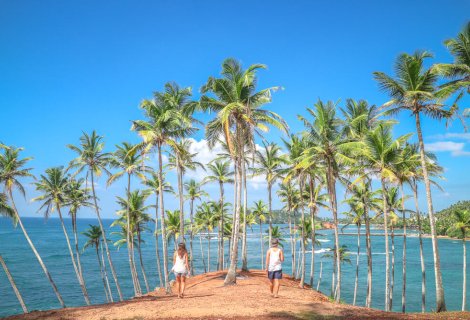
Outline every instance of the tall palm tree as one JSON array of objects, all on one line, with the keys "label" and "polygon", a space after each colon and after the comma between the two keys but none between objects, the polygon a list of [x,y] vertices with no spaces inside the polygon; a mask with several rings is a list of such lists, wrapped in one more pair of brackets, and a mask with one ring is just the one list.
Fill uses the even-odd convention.
[{"label": "tall palm tree", "polygon": [[[224,184],[230,183],[234,182],[233,178],[234,172],[230,170],[230,165],[229,161],[217,160],[210,163],[206,166],[210,174],[204,179],[203,183],[213,182],[217,182],[219,184],[220,198],[220,205],[224,207]],[[217,270],[221,270],[224,269],[224,246],[223,227],[225,223],[223,217],[219,220],[218,231],[218,257]]]},{"label": "tall palm tree", "polygon": [[426,58],[433,57],[429,52],[417,52],[412,55],[406,54],[401,54],[397,59],[395,67],[396,78],[395,79],[381,72],[374,72],[375,79],[377,80],[381,89],[390,95],[392,99],[384,105],[391,106],[388,110],[389,114],[397,113],[403,110],[408,110],[414,115],[419,146],[420,155],[427,200],[428,214],[430,221],[433,252],[436,294],[436,312],[446,311],[444,292],[442,281],[442,275],[440,267],[440,259],[437,241],[437,235],[435,227],[435,221],[430,182],[428,172],[426,165],[426,159],[421,124],[421,114],[427,115],[435,119],[451,118],[456,108],[454,107],[447,111],[439,100],[446,97],[450,94],[444,88],[436,92],[436,86],[438,78],[437,72],[432,69],[425,69],[424,62]]},{"label": "tall palm tree", "polygon": [[[339,166],[343,164],[351,164],[355,162],[345,151],[345,147],[348,143],[343,134],[341,128],[341,121],[336,115],[336,104],[330,101],[325,103],[320,100],[315,104],[315,110],[307,108],[308,113],[314,118],[313,122],[309,122],[306,118],[299,116],[300,120],[302,120],[306,129],[305,135],[309,141],[310,147],[304,151],[299,167],[306,169],[310,167],[314,161],[320,162],[326,169],[326,182],[330,203],[330,207],[333,214],[335,241],[335,247],[340,248],[338,230],[337,198],[336,191],[336,181],[339,176]],[[337,279],[335,293],[335,298],[339,303],[341,294],[341,264],[340,257],[336,256]]]},{"label": "tall palm tree", "polygon": [[382,189],[383,207],[384,226],[385,248],[386,255],[385,286],[385,307],[386,311],[391,311],[390,298],[390,266],[389,255],[388,222],[390,209],[388,205],[387,196],[387,183],[391,181],[396,181],[396,177],[394,170],[401,159],[401,149],[405,144],[410,136],[410,134],[401,136],[394,140],[391,131],[391,125],[387,124],[380,124],[373,130],[368,133],[363,142],[359,146],[359,151],[366,161],[366,165],[371,171],[371,173],[378,175],[380,179]]},{"label": "tall palm tree", "polygon": [[102,233],[103,241],[108,261],[117,290],[120,301],[124,300],[123,298],[121,290],[108,246],[105,229],[102,223],[95,187],[95,176],[97,177],[101,176],[103,172],[109,175],[110,174],[107,168],[110,160],[110,155],[104,151],[104,143],[103,138],[94,131],[90,134],[84,133],[80,138],[80,142],[79,146],[71,145],[66,146],[77,154],[77,158],[71,161],[69,167],[76,169],[76,175],[86,170],[86,178],[90,177],[91,181],[92,196],[93,196],[95,210]]},{"label": "tall palm tree", "polygon": [[335,273],[337,269],[334,266],[338,258],[341,263],[346,263],[344,262],[351,264],[350,255],[346,245],[342,245],[339,249],[339,255],[337,252],[336,247],[331,248],[329,249],[330,253],[323,254],[323,258],[331,258],[333,259],[332,278],[331,295],[333,298],[336,294],[334,291],[338,289],[338,287],[335,288],[334,284],[335,280]]},{"label": "tall palm tree", "polygon": [[470,228],[470,210],[457,210],[453,212],[455,221],[452,227],[457,230],[461,233],[463,248],[463,266],[462,299],[462,311],[465,311],[466,305],[466,239],[467,233]]},{"label": "tall palm tree", "polygon": [[379,190],[373,191],[371,189],[371,185],[370,181],[361,181],[361,182],[349,185],[347,191],[351,196],[343,201],[351,206],[350,207],[363,212],[364,222],[365,222],[366,240],[366,249],[368,270],[367,281],[366,307],[370,307],[372,298],[372,252],[370,230],[370,219],[369,212],[374,211],[379,212],[380,208],[381,200],[379,197]]},{"label": "tall palm tree", "polygon": [[202,197],[206,197],[209,195],[205,191],[201,189],[202,183],[198,183],[193,179],[188,180],[190,181],[185,182],[184,187],[186,191],[186,197],[190,202],[190,224],[189,228],[190,236],[190,266],[191,270],[194,270],[193,263],[194,257],[193,250],[194,228],[194,202],[197,200],[201,200]]},{"label": "tall palm tree", "polygon": [[269,213],[265,203],[261,200],[260,200],[253,202],[253,208],[251,209],[252,213],[256,216],[259,222],[260,238],[260,250],[261,270],[264,270],[264,249],[263,232],[262,225],[265,220],[266,222],[266,217]]},{"label": "tall palm tree", "polygon": [[36,187],[36,190],[43,194],[31,200],[34,201],[43,201],[39,211],[44,209],[44,215],[46,219],[53,213],[54,209],[57,211],[61,224],[66,241],[72,263],[75,273],[83,294],[86,304],[90,306],[90,302],[87,290],[83,279],[77,265],[67,231],[63,219],[61,208],[66,205],[66,194],[68,186],[68,177],[61,166],[53,168],[46,169],[45,174],[40,176],[39,182],[34,183]]},{"label": "tall palm tree", "polygon": [[[169,158],[169,162],[168,166],[173,169],[176,169],[178,182],[179,208],[180,220],[184,222],[184,198],[183,183],[184,175],[187,170],[196,170],[197,167],[204,169],[204,167],[200,162],[194,161],[194,157],[198,154],[196,153],[191,153],[190,151],[192,140],[187,139],[183,139],[179,141],[171,144],[171,149],[172,151]],[[185,241],[184,226],[185,225],[181,224],[179,234],[181,238],[181,241]]]},{"label": "tall palm tree", "polygon": [[[127,198],[117,197],[117,202],[121,209],[116,212],[120,217],[120,221],[126,223],[125,231],[132,235],[133,233],[137,237],[137,241],[130,241],[131,235],[127,240],[127,247],[132,246],[133,248],[135,243],[137,243],[140,258],[141,256],[140,248],[141,240],[141,233],[145,228],[143,225],[152,220],[151,219],[146,212],[149,210],[150,206],[144,204],[151,192],[136,190],[131,192],[127,196]],[[140,284],[134,260],[132,260],[136,283],[135,285],[137,290],[141,293]],[[144,271],[143,264],[141,263],[142,274],[147,291],[149,291],[149,287],[146,275]],[[130,227],[130,231],[126,229]]]},{"label": "tall palm tree", "polygon": [[[28,313],[28,310],[19,291],[13,278],[3,258],[0,253],[0,263],[5,272],[15,294],[21,306],[24,313]],[[7,197],[4,193],[0,193],[0,215],[11,219],[16,227],[16,219],[14,211],[7,203]]]},{"label": "tall palm tree", "polygon": [[[454,63],[450,64],[446,64],[442,63],[434,65],[433,68],[441,75],[451,80],[440,87],[450,93],[459,92],[456,102],[464,95],[465,91],[469,94],[470,92],[470,23],[468,21],[457,36],[458,37],[445,40],[444,44],[449,50],[454,57]],[[470,108],[466,108],[464,115],[470,115]]]},{"label": "tall palm tree", "polygon": [[3,151],[0,154],[0,184],[2,184],[4,188],[4,192],[8,195],[11,206],[14,212],[14,218],[18,223],[23,233],[35,256],[42,268],[48,280],[51,285],[58,300],[62,307],[65,308],[65,304],[48,270],[37,250],[30,238],[23,224],[20,216],[15,204],[13,194],[13,189],[17,188],[20,193],[25,197],[25,190],[19,179],[23,178],[34,177],[30,172],[32,168],[25,168],[26,165],[32,158],[20,158],[20,153],[24,149],[11,146],[6,147],[2,147]]},{"label": "tall palm tree", "polygon": [[91,227],[82,233],[88,239],[85,243],[83,250],[89,247],[95,247],[96,251],[97,258],[100,269],[100,273],[103,283],[105,295],[108,302],[113,302],[113,298],[108,279],[104,267],[104,263],[101,262],[100,255],[100,247],[102,252],[102,246],[99,246],[102,240],[102,236],[101,227],[94,225],[88,225]]},{"label": "tall palm tree", "polygon": [[65,195],[66,205],[69,209],[69,214],[71,218],[73,235],[74,235],[74,240],[76,259],[79,272],[83,282],[85,285],[85,280],[83,274],[81,263],[81,257],[79,248],[78,244],[77,221],[77,215],[79,210],[84,207],[93,207],[93,205],[90,201],[92,196],[89,193],[90,189],[84,185],[85,181],[84,179],[70,179],[68,183],[65,191]]},{"label": "tall palm tree", "polygon": [[[206,127],[206,136],[210,145],[214,145],[220,136],[223,136],[235,165],[236,177],[234,212],[233,241],[231,251],[230,266],[224,283],[227,285],[236,283],[236,269],[238,258],[238,241],[240,220],[242,187],[242,178],[245,172],[246,146],[250,146],[249,153],[254,152],[254,134],[268,130],[268,125],[275,126],[287,132],[287,124],[276,114],[261,107],[271,101],[271,94],[277,87],[269,88],[256,92],[257,76],[257,71],[266,67],[260,64],[252,65],[245,70],[241,67],[240,63],[233,59],[226,59],[222,65],[222,78],[210,77],[201,90],[203,94],[200,100],[200,105],[203,110],[209,110],[217,113],[217,117],[209,122]],[[215,97],[207,95],[210,91]]]},{"label": "tall palm tree", "polygon": [[[116,145],[116,150],[112,155],[110,159],[110,167],[119,170],[110,176],[107,182],[109,186],[123,176],[127,176],[127,185],[126,194],[128,199],[127,203],[130,204],[131,183],[131,179],[134,175],[143,180],[145,179],[145,173],[150,171],[150,168],[144,164],[144,157],[142,157],[142,153],[133,145],[127,142],[124,142],[120,145]],[[134,245],[132,241],[128,241],[129,245],[127,247],[129,264],[132,278],[135,296],[140,296],[142,293],[140,289],[139,281],[134,259]],[[132,230],[130,226],[131,221],[127,218],[127,227],[126,229],[129,233],[129,240],[131,236],[130,233]],[[128,206],[127,210],[130,210]]]},{"label": "tall palm tree", "polygon": [[195,216],[196,224],[200,225],[206,232],[208,241],[207,258],[207,271],[210,272],[211,261],[210,257],[210,253],[211,233],[215,225],[214,221],[216,216],[216,211],[215,213],[217,203],[212,202],[203,202],[198,208]]},{"label": "tall palm tree", "polygon": [[[159,185],[164,186],[163,173],[163,167],[162,150],[166,145],[174,143],[175,139],[183,138],[195,131],[192,125],[194,121],[192,114],[196,106],[188,101],[191,94],[191,88],[180,88],[176,83],[166,83],[163,92],[155,92],[153,100],[145,100],[140,104],[148,120],[137,120],[133,121],[132,130],[137,131],[144,141],[140,145],[145,154],[157,148],[159,165],[158,170]],[[164,281],[167,293],[171,292],[168,275],[168,256],[167,239],[165,227],[165,210],[162,191],[159,195],[163,256]]]},{"label": "tall palm tree", "polygon": [[169,183],[165,182],[162,189],[160,185],[158,174],[152,172],[150,176],[146,178],[142,183],[149,188],[147,189],[155,194],[155,228],[154,226],[155,244],[156,256],[157,270],[159,279],[158,283],[160,287],[164,284],[162,276],[160,257],[159,248],[159,239],[158,241],[159,235],[158,217],[159,203],[159,193],[162,192],[170,193],[174,193],[173,189]]}]

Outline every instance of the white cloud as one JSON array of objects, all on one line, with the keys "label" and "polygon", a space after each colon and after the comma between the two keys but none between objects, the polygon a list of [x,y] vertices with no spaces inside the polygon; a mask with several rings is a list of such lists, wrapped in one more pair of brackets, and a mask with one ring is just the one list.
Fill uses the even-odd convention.
[{"label": "white cloud", "polygon": [[450,152],[452,156],[470,156],[470,152],[464,150],[465,145],[466,144],[461,142],[445,141],[441,141],[432,143],[427,143],[425,147],[427,151],[436,152]]},{"label": "white cloud", "polygon": [[466,140],[470,141],[470,133],[450,133],[450,132],[448,133],[435,135],[430,137],[438,140],[451,139]]}]

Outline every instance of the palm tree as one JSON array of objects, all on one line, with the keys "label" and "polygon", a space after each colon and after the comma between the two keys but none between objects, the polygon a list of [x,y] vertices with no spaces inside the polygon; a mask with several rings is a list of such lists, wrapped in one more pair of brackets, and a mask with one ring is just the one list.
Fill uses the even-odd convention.
[{"label": "palm tree", "polygon": [[[164,92],[154,92],[154,99],[150,100],[144,100],[140,105],[149,121],[141,120],[137,120],[133,121],[132,130],[136,130],[143,140],[140,146],[147,153],[156,148],[158,152],[159,167],[158,170],[159,186],[164,185],[163,174],[163,169],[162,150],[166,145],[174,143],[175,139],[182,138],[194,132],[194,128],[191,124],[195,121],[192,116],[195,107],[195,103],[189,103],[188,100],[191,95],[191,88],[180,88],[176,83],[166,83]],[[167,239],[165,227],[165,210],[163,198],[163,192],[159,192],[159,196],[161,220],[161,225],[163,253],[164,276],[165,286],[167,293],[171,292],[168,275],[168,258]]]},{"label": "palm tree", "polygon": [[[454,38],[445,40],[444,43],[454,57],[454,63],[450,64],[443,64],[443,63],[432,66],[439,74],[451,80],[440,87],[450,93],[459,92],[456,102],[463,96],[465,92],[470,93],[470,22],[467,23],[459,34]],[[470,113],[470,108],[467,108],[463,114],[468,116]]]},{"label": "palm tree", "polygon": [[[254,134],[268,130],[267,125],[271,125],[287,131],[287,126],[278,115],[270,111],[262,109],[263,105],[271,101],[271,92],[279,88],[269,88],[256,92],[257,76],[257,70],[267,68],[260,64],[253,65],[243,70],[239,62],[233,59],[226,59],[222,65],[222,78],[210,77],[201,90],[203,94],[200,100],[200,104],[203,110],[209,110],[217,113],[217,117],[209,122],[206,127],[206,137],[212,147],[221,135],[223,136],[235,165],[236,177],[234,212],[233,241],[231,250],[230,267],[224,282],[227,285],[236,283],[236,269],[238,258],[238,243],[241,207],[242,181],[245,171],[246,151],[251,154],[254,150]],[[216,97],[207,96],[207,92],[212,92]],[[245,150],[248,145],[249,150]]]},{"label": "palm tree", "polygon": [[[271,232],[271,239],[277,239],[279,242],[279,246],[283,248],[284,247],[284,243],[285,241],[284,236],[279,227],[280,226],[273,226],[273,228]],[[271,245],[268,243],[269,239],[269,230],[265,233],[267,233],[264,238],[266,243],[269,245]]]},{"label": "palm tree", "polygon": [[[9,270],[3,258],[0,253],[0,262],[5,272],[15,294],[21,306],[24,313],[28,313],[28,310],[19,291]],[[7,201],[7,197],[4,193],[0,193],[0,215],[11,219],[16,227],[16,222],[15,213],[13,209],[8,205]]]},{"label": "palm tree", "polygon": [[351,207],[351,210],[349,212],[345,212],[344,214],[350,221],[346,226],[349,224],[355,224],[357,228],[357,247],[356,268],[355,281],[353,299],[353,303],[354,307],[356,304],[356,300],[358,284],[359,267],[360,251],[360,241],[362,221],[364,217],[364,210],[363,210],[359,208]]},{"label": "palm tree", "polygon": [[[150,216],[145,212],[151,207],[144,204],[146,200],[149,196],[151,192],[136,190],[128,193],[127,198],[117,197],[117,202],[121,208],[121,209],[116,212],[120,217],[119,221],[127,223],[125,230],[130,234],[135,234],[137,238],[137,242],[129,240],[133,237],[131,236],[127,239],[128,247],[134,247],[134,243],[137,243],[138,247],[139,255],[141,258],[141,252],[140,248],[141,240],[141,232],[145,229],[144,225],[151,220]],[[141,295],[140,284],[134,260],[132,259],[133,266],[135,274],[135,281],[136,279],[135,287]],[[148,293],[149,287],[142,261],[141,262],[141,267],[145,284]],[[130,227],[130,231],[126,229]],[[135,255],[132,251],[131,255]]]},{"label": "palm tree", "polygon": [[389,249],[388,228],[389,208],[387,200],[387,181],[396,181],[396,176],[394,170],[401,159],[401,150],[410,136],[410,134],[401,136],[397,139],[393,139],[391,131],[391,125],[387,124],[379,124],[376,128],[368,133],[364,140],[359,146],[359,151],[366,161],[366,165],[371,171],[371,173],[379,176],[381,182],[383,203],[384,229],[386,260],[386,266],[385,302],[385,308],[387,312],[391,310],[389,297],[390,291],[390,274]]},{"label": "palm tree", "polygon": [[438,79],[438,75],[436,71],[432,69],[425,70],[423,64],[426,58],[433,57],[429,52],[417,52],[412,55],[402,54],[398,57],[395,65],[396,75],[395,79],[381,72],[374,72],[375,79],[377,80],[381,89],[390,95],[392,99],[385,106],[393,106],[387,111],[390,113],[397,113],[403,110],[409,110],[415,117],[416,128],[426,193],[428,210],[428,214],[430,221],[433,252],[435,277],[436,295],[436,312],[446,311],[443,285],[442,284],[442,275],[440,267],[440,259],[437,241],[437,234],[435,228],[435,221],[430,182],[428,172],[426,165],[426,159],[421,124],[421,115],[424,114],[436,119],[448,118],[452,116],[455,110],[455,107],[450,110],[445,110],[439,99],[446,97],[450,93],[443,89],[436,91],[436,84]]},{"label": "palm tree", "polygon": [[[220,205],[224,207],[224,184],[234,182],[233,178],[234,172],[230,170],[230,165],[229,161],[216,160],[217,161],[207,164],[207,168],[210,174],[204,179],[203,183],[213,182],[217,182],[219,184],[220,196]],[[218,231],[218,257],[217,270],[221,270],[224,269],[224,246],[223,227],[225,223],[223,217],[219,220]]]},{"label": "palm tree", "polygon": [[211,262],[210,255],[211,233],[216,225],[217,219],[221,214],[221,209],[217,207],[221,204],[214,202],[204,202],[198,207],[195,218],[198,224],[204,226],[207,236],[208,241],[207,260],[207,271],[210,272],[210,268]]},{"label": "palm tree", "polygon": [[77,223],[77,214],[79,210],[83,207],[93,207],[93,205],[90,201],[92,196],[89,194],[90,188],[84,187],[85,179],[70,179],[67,185],[65,192],[65,196],[66,204],[69,209],[69,214],[71,218],[72,225],[72,229],[74,237],[75,252],[76,256],[78,269],[82,280],[85,285],[85,280],[83,275],[80,258],[81,258],[80,252],[78,244]]},{"label": "palm tree", "polygon": [[[190,151],[192,140],[186,139],[182,139],[181,141],[171,144],[172,153],[170,154],[168,166],[173,169],[176,169],[178,181],[178,190],[180,209],[179,211],[180,215],[180,220],[184,222],[184,202],[183,181],[184,175],[187,169],[192,170],[196,170],[197,167],[204,169],[204,166],[200,163],[193,160],[197,153],[191,153]],[[185,241],[184,232],[184,226],[183,224],[179,227],[181,228],[179,234],[181,238],[181,241]]]},{"label": "palm tree", "polygon": [[[339,254],[337,254],[337,252],[336,247],[330,248],[329,251],[333,253],[328,253],[323,255],[323,258],[332,258],[333,260],[333,264],[334,266],[338,258],[340,262],[343,263],[345,262],[351,264],[351,261],[349,257],[349,252],[346,245],[342,245],[339,249]],[[333,297],[337,295],[334,291],[338,289],[338,287],[335,288],[334,284],[335,280],[335,273],[337,269],[333,266],[332,278],[331,294],[329,294]]]},{"label": "palm tree", "polygon": [[150,189],[147,189],[155,194],[155,229],[154,227],[155,243],[156,257],[157,269],[159,280],[158,282],[160,287],[164,284],[162,276],[160,259],[158,235],[159,235],[158,226],[158,221],[159,199],[159,193],[161,192],[174,193],[173,189],[169,183],[165,182],[163,188],[160,188],[159,178],[158,175],[152,172],[150,177],[147,177],[142,183]]},{"label": "palm tree", "polygon": [[[89,247],[95,247],[96,251],[97,258],[100,269],[100,273],[103,283],[105,295],[108,302],[113,302],[113,298],[106,272],[104,268],[104,263],[101,262],[100,255],[99,250],[100,252],[100,244],[102,240],[102,236],[101,227],[94,225],[88,225],[91,227],[84,232],[81,233],[88,239],[85,244],[83,250]],[[101,251],[103,251],[102,246],[101,247]]]},{"label": "palm tree", "polygon": [[39,211],[44,209],[44,215],[46,219],[53,213],[54,209],[56,209],[58,214],[66,241],[73,267],[84,297],[86,304],[90,306],[90,302],[87,290],[78,268],[63,219],[61,208],[66,205],[66,193],[68,186],[68,177],[65,173],[62,167],[57,167],[46,169],[45,174],[40,176],[39,182],[34,183],[36,187],[36,190],[43,194],[31,200],[34,201],[43,201],[43,203],[39,209]]},{"label": "palm tree", "polygon": [[201,190],[202,183],[198,183],[193,179],[188,180],[190,181],[185,182],[184,187],[186,191],[186,197],[190,202],[190,224],[189,228],[190,234],[190,266],[191,270],[194,270],[193,263],[194,258],[193,251],[194,227],[194,204],[195,200],[201,200],[202,197],[206,197],[209,195],[205,191]]},{"label": "palm tree", "polygon": [[108,246],[108,242],[106,237],[106,233],[101,219],[95,187],[95,174],[98,178],[104,172],[109,175],[109,172],[106,167],[108,166],[110,159],[110,155],[104,151],[104,144],[103,137],[92,131],[91,135],[84,133],[80,138],[80,146],[70,145],[66,147],[77,153],[78,157],[71,161],[69,168],[76,168],[76,175],[85,170],[86,170],[86,178],[91,177],[91,186],[95,210],[102,233],[103,241],[111,271],[118,293],[121,302],[123,299],[121,290]]},{"label": "palm tree", "polygon": [[457,210],[453,212],[455,221],[453,225],[453,229],[457,230],[461,233],[463,248],[463,281],[462,286],[463,290],[462,295],[462,311],[465,311],[466,305],[466,238],[467,232],[470,228],[470,210]]},{"label": "palm tree", "polygon": [[[142,155],[135,146],[127,142],[124,142],[120,145],[116,145],[117,150],[112,155],[110,159],[110,166],[119,170],[108,178],[107,184],[110,185],[125,175],[127,176],[127,187],[126,192],[128,200],[128,205],[130,201],[131,185],[131,177],[134,175],[143,180],[145,179],[145,173],[150,171],[150,168],[145,165]],[[127,246],[129,264],[132,278],[135,296],[140,296],[141,294],[138,276],[134,260],[134,249],[132,240],[127,242],[131,245]],[[132,230],[130,226],[131,220],[127,219],[127,226],[126,230],[130,233]],[[129,240],[131,236],[129,233]],[[127,210],[130,210],[128,206]]]},{"label": "palm tree", "polygon": [[372,298],[372,253],[370,231],[370,222],[369,211],[379,211],[381,200],[378,196],[379,194],[379,190],[371,191],[371,181],[363,182],[363,181],[356,184],[350,184],[348,187],[347,192],[351,195],[350,198],[345,199],[344,202],[349,204],[350,207],[358,211],[362,211],[365,223],[366,239],[366,249],[368,270],[367,283],[366,307],[370,307]]},{"label": "palm tree", "polygon": [[167,210],[166,212],[167,218],[165,222],[167,226],[167,236],[169,240],[171,236],[172,237],[173,237],[174,246],[174,250],[178,249],[177,248],[177,240],[180,236],[181,224],[185,225],[184,224],[184,221],[181,223],[179,210],[173,210],[175,211]]},{"label": "palm tree", "polygon": [[34,177],[30,172],[32,168],[25,168],[25,166],[32,158],[19,158],[19,154],[24,149],[10,146],[8,147],[2,147],[3,151],[0,155],[0,184],[4,185],[4,190],[7,194],[11,203],[11,206],[14,212],[14,218],[18,223],[23,233],[35,256],[42,268],[48,280],[51,285],[58,300],[62,307],[65,308],[65,304],[49,272],[47,268],[31,240],[23,224],[15,204],[13,196],[13,188],[17,188],[22,195],[25,196],[25,190],[19,179],[22,178]]},{"label": "palm tree", "polygon": [[260,238],[261,249],[260,254],[261,265],[261,269],[264,270],[264,247],[262,223],[266,221],[266,217],[269,212],[267,208],[265,203],[261,200],[259,200],[254,202],[254,205],[251,211],[257,218],[259,222]]},{"label": "palm tree", "polygon": [[[336,104],[330,101],[323,103],[320,99],[315,105],[315,110],[307,108],[307,110],[314,119],[311,124],[305,117],[299,117],[303,122],[306,129],[305,135],[311,147],[305,150],[301,161],[298,166],[306,169],[312,166],[312,162],[320,162],[326,169],[326,182],[330,203],[330,207],[333,213],[335,240],[335,247],[340,248],[339,242],[336,185],[336,181],[339,175],[339,166],[342,164],[351,164],[355,161],[345,153],[345,148],[348,144],[341,130],[341,121],[336,115]],[[337,280],[335,292],[335,298],[338,303],[341,295],[341,265],[340,256],[336,257]]]}]

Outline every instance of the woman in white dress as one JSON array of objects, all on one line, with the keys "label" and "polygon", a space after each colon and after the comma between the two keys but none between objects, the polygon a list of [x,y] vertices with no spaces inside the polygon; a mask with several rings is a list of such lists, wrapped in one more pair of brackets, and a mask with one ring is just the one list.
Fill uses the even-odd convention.
[{"label": "woman in white dress", "polygon": [[266,259],[266,269],[268,277],[270,281],[270,291],[274,298],[278,298],[278,294],[280,285],[280,281],[282,278],[282,263],[284,260],[284,255],[282,249],[278,248],[279,243],[278,239],[272,239],[271,244],[271,248],[267,250]]},{"label": "woman in white dress", "polygon": [[174,252],[173,261],[173,265],[172,270],[175,274],[176,280],[178,287],[178,298],[184,298],[185,284],[186,277],[190,275],[190,270],[188,262],[188,254],[184,243],[179,243],[177,251]]}]

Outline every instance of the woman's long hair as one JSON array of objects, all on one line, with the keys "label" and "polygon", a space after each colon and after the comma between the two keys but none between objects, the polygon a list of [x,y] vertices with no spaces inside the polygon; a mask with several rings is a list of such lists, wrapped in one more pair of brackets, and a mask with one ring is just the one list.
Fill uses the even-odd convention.
[{"label": "woman's long hair", "polygon": [[178,251],[178,256],[181,258],[183,258],[186,253],[187,255],[187,252],[186,247],[184,243],[179,243],[178,246],[177,253]]}]

